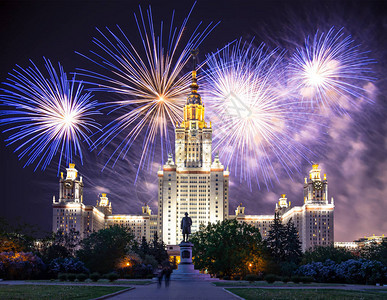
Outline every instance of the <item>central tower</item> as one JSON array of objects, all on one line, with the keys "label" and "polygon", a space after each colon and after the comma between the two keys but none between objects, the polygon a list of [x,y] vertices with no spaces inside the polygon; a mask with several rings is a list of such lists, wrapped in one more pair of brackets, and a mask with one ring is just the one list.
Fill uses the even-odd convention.
[{"label": "central tower", "polygon": [[[205,109],[201,97],[197,92],[199,87],[197,83],[196,69],[195,66],[192,75],[191,93],[187,97],[186,105],[184,107],[184,121],[175,128],[175,146],[176,162],[177,168],[201,168],[210,169],[211,165],[212,137],[212,130],[211,125],[208,127],[204,117]],[[196,58],[194,55],[194,65],[196,65]]]},{"label": "central tower", "polygon": [[175,133],[175,162],[171,153],[169,154],[167,163],[158,171],[159,183],[159,231],[165,243],[169,245],[179,244],[182,239],[180,227],[180,222],[185,213],[188,212],[193,222],[191,229],[194,234],[199,228],[200,224],[206,224],[221,221],[228,217],[228,199],[229,173],[220,162],[217,154],[212,163],[212,132],[211,123],[205,122],[205,108],[198,90],[196,63],[196,51],[193,55],[194,67],[192,73],[191,91],[184,107],[182,124],[176,124]]}]

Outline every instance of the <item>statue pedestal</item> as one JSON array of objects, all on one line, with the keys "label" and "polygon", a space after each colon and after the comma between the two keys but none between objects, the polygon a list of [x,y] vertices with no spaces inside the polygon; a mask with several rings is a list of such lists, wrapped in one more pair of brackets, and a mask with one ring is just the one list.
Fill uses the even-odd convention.
[{"label": "statue pedestal", "polygon": [[180,262],[178,266],[178,269],[173,271],[171,275],[171,280],[215,280],[208,274],[200,274],[199,270],[195,270],[192,260],[192,249],[194,245],[192,243],[183,241],[179,244],[180,248]]}]

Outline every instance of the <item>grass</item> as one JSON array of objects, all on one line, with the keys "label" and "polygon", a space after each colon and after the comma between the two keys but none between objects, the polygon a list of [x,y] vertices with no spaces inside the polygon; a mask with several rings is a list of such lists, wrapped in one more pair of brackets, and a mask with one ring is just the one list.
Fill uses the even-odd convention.
[{"label": "grass", "polygon": [[91,281],[93,280],[88,279],[84,282],[75,281],[73,282],[66,281],[52,280],[26,280],[26,282],[31,283],[43,283],[62,284],[83,285],[91,285],[89,284],[98,285],[98,284],[105,285],[128,285],[126,286],[133,285],[148,285],[152,283],[152,281],[150,280],[117,280],[113,282],[108,281],[110,280],[105,279],[101,279],[96,282]]},{"label": "grass", "polygon": [[227,290],[247,300],[258,299],[263,300],[268,299],[272,300],[273,299],[278,300],[282,299],[291,300],[295,299],[300,300],[308,299],[313,300],[323,300],[327,299],[331,300],[368,299],[386,299],[387,294],[380,291],[373,290],[363,291],[356,291],[332,289],[278,289],[236,288],[227,288]]},{"label": "grass", "polygon": [[54,300],[70,299],[83,300],[96,298],[125,289],[125,287],[113,287],[91,286],[69,286],[47,285],[0,285],[0,299],[5,300],[16,300],[22,299],[35,300],[56,299]]},{"label": "grass", "polygon": [[229,282],[214,282],[212,283],[216,286],[223,287],[232,287],[255,286],[259,287],[260,286],[266,286],[287,287],[304,287],[302,286],[311,287],[320,287],[333,286],[331,287],[338,286],[343,286],[343,284],[337,284],[315,283],[311,283],[305,284],[301,283],[297,284],[291,282],[287,283],[284,283],[280,281],[275,282],[271,284],[270,284],[265,281],[248,282],[246,281],[231,281]]}]

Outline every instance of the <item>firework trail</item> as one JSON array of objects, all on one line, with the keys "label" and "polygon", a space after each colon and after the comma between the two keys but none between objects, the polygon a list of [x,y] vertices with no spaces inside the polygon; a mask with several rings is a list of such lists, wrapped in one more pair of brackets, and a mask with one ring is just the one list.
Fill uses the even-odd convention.
[{"label": "firework trail", "polygon": [[182,41],[185,37],[187,23],[193,7],[179,28],[173,26],[174,12],[167,33],[164,35],[164,25],[162,21],[158,36],[154,24],[151,9],[149,8],[145,17],[140,7],[139,17],[135,13],[135,18],[142,43],[142,49],[137,49],[121,29],[117,25],[117,34],[107,28],[107,35],[100,31],[103,40],[93,39],[101,53],[92,52],[94,58],[84,56],[102,68],[106,75],[88,70],[81,70],[82,74],[89,78],[95,86],[92,90],[118,94],[123,99],[108,104],[114,113],[119,114],[117,118],[104,127],[104,133],[95,141],[94,148],[101,147],[100,154],[111,142],[119,140],[119,144],[109,158],[104,167],[112,160],[113,167],[120,156],[123,159],[135,141],[142,139],[142,149],[137,172],[145,166],[149,167],[152,162],[156,148],[160,146],[161,159],[165,157],[164,153],[171,150],[169,127],[182,121],[182,113],[186,98],[190,91],[190,73],[183,73],[186,66],[190,59],[191,51],[199,46],[216,25],[209,24],[203,31],[199,31],[201,23],[196,27],[191,35],[187,37],[187,43]]},{"label": "firework trail", "polygon": [[343,29],[336,31],[333,26],[327,34],[317,32],[313,39],[306,38],[304,47],[297,49],[290,61],[289,68],[289,88],[295,91],[297,95],[302,97],[303,102],[307,103],[312,107],[326,107],[331,108],[339,112],[345,112],[351,105],[357,105],[357,101],[360,98],[370,102],[372,101],[365,96],[366,92],[363,86],[369,81],[374,81],[370,75],[371,71],[370,66],[374,61],[368,58],[366,53],[360,51],[359,46],[355,45],[351,37],[344,35]]},{"label": "firework trail", "polygon": [[79,155],[82,162],[81,140],[85,140],[86,144],[91,145],[89,137],[93,129],[98,129],[99,124],[94,121],[93,116],[99,114],[97,107],[97,101],[93,100],[90,92],[83,93],[83,84],[75,81],[75,76],[69,81],[60,63],[58,73],[49,60],[44,59],[48,77],[41,72],[33,62],[31,67],[24,69],[19,66],[10,73],[7,81],[3,83],[7,88],[1,88],[0,100],[5,107],[0,113],[0,125],[7,127],[3,132],[11,132],[7,139],[8,145],[19,144],[14,151],[18,153],[19,159],[26,158],[25,166],[36,163],[35,171],[40,165],[43,171],[51,162],[54,157],[59,153],[58,173],[60,169],[63,156],[67,166],[72,161],[74,155]]},{"label": "firework trail", "polygon": [[290,177],[294,169],[298,170],[300,157],[306,159],[305,153],[310,151],[291,138],[296,133],[298,127],[305,123],[307,114],[299,110],[296,102],[289,101],[283,90],[283,78],[281,61],[283,54],[277,51],[267,52],[263,45],[255,49],[252,42],[247,44],[240,41],[232,44],[215,54],[207,57],[207,67],[205,71],[205,90],[208,94],[204,97],[210,119],[214,124],[214,150],[218,151],[224,162],[232,168],[235,174],[239,173],[240,180],[246,180],[250,187],[253,179],[259,184],[263,181],[268,189],[273,176],[278,180],[275,170],[278,162]]}]

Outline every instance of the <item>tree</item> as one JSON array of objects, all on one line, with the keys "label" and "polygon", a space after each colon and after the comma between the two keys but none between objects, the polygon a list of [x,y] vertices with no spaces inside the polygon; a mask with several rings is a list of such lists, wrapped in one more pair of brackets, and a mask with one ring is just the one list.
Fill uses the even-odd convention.
[{"label": "tree", "polygon": [[115,225],[108,228],[100,230],[83,239],[81,243],[81,249],[77,253],[78,258],[85,263],[86,267],[90,269],[90,271],[95,272],[106,273],[115,269],[120,261],[126,254],[128,252],[134,241],[134,236],[132,232],[129,228],[117,225]]},{"label": "tree", "polygon": [[79,232],[72,228],[69,232],[61,231],[52,234],[52,236],[40,241],[39,252],[44,262],[48,264],[53,260],[59,258],[65,259],[66,258],[71,258],[75,256],[76,249],[78,249],[81,241]]},{"label": "tree", "polygon": [[270,224],[270,228],[266,242],[272,256],[276,263],[280,263],[280,262],[285,260],[285,255],[286,233],[286,229],[284,225],[283,225],[278,213],[275,213],[274,220],[272,224]]},{"label": "tree", "polygon": [[34,246],[35,238],[36,233],[37,235],[37,230],[36,226],[24,223],[19,222],[15,225],[11,225],[6,219],[0,217],[0,252],[27,252],[33,250]]},{"label": "tree", "polygon": [[380,244],[374,243],[371,244],[364,247],[360,250],[360,256],[366,259],[370,260],[374,260],[382,262],[386,267],[387,265],[387,238],[384,238]]},{"label": "tree", "polygon": [[146,255],[149,255],[150,249],[150,248],[147,241],[145,236],[143,236],[142,239],[141,244],[139,249],[139,253],[141,257],[141,258],[145,258]]},{"label": "tree", "polygon": [[303,256],[302,263],[303,264],[308,264],[314,262],[324,262],[328,259],[329,259],[336,263],[340,263],[347,260],[355,258],[353,254],[347,250],[342,248],[336,248],[332,245],[328,246],[317,246],[313,248],[306,251]]},{"label": "tree", "polygon": [[285,232],[284,249],[285,253],[284,254],[284,258],[286,262],[290,262],[293,263],[298,264],[302,255],[301,243],[299,239],[297,230],[291,217],[285,227]]},{"label": "tree", "polygon": [[167,252],[165,243],[160,239],[159,238],[157,232],[155,232],[153,239],[150,244],[151,244],[149,254],[153,256],[157,261],[160,265],[161,264],[170,258]]},{"label": "tree", "polygon": [[166,250],[166,246],[162,240],[158,238],[158,235],[156,231],[153,238],[150,242],[147,242],[145,237],[143,235],[140,246],[136,241],[131,249],[141,257],[141,259],[145,259],[147,255],[148,256],[153,256],[154,258],[158,263],[159,264],[163,264],[169,258],[168,254]]},{"label": "tree", "polygon": [[190,240],[194,245],[193,252],[195,267],[199,269],[206,270],[211,274],[228,275],[228,276],[239,275],[244,275],[254,269],[255,272],[263,271],[265,262],[264,257],[264,251],[261,236],[258,229],[245,223],[239,223],[235,220],[226,220],[213,224],[208,224],[208,226],[201,226],[200,230],[191,235]]}]

